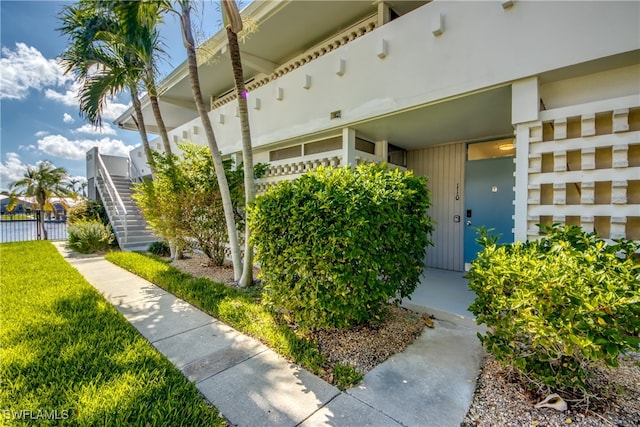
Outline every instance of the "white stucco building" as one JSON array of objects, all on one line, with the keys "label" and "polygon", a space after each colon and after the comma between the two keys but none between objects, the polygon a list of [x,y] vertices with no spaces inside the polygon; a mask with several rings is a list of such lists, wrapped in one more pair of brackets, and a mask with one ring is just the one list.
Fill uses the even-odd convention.
[{"label": "white stucco building", "polygon": [[[634,1],[357,1],[254,1],[242,13],[257,23],[257,31],[241,45],[247,86],[255,161],[270,163],[269,175],[258,183],[261,188],[283,179],[291,179],[319,164],[344,166],[364,161],[386,161],[428,176],[433,206],[430,213],[436,221],[435,247],[429,249],[427,267],[462,271],[475,255],[475,226],[485,225],[501,232],[505,241],[532,239],[538,235],[537,223],[577,224],[608,239],[623,237],[640,240],[640,2]],[[210,97],[210,115],[223,155],[241,157],[240,128],[224,31],[207,42],[210,57],[199,67],[203,92]],[[192,97],[187,67],[184,63],[160,83],[160,103],[173,145],[185,139],[207,145]],[[130,152],[133,174],[150,173],[141,147]],[[131,109],[115,121],[120,127],[135,130]],[[148,100],[143,100],[147,128],[153,131],[154,121]],[[162,150],[159,138],[151,143],[153,149]]]}]

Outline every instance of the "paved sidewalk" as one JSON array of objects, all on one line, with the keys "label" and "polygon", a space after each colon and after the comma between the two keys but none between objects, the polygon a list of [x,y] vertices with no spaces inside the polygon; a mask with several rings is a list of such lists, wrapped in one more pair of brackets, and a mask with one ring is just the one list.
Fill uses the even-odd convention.
[{"label": "paved sidewalk", "polygon": [[458,327],[446,321],[437,321],[435,329],[426,329],[421,337],[402,353],[394,356],[368,373],[359,385],[344,392],[296,365],[290,363],[259,342],[241,333],[149,282],[112,264],[100,256],[84,256],[66,250],[62,242],[55,244],[64,257],[110,302],[120,311],[127,320],[196,385],[200,392],[235,426],[390,426],[459,426],[470,405],[482,356],[482,351],[474,330]]}]

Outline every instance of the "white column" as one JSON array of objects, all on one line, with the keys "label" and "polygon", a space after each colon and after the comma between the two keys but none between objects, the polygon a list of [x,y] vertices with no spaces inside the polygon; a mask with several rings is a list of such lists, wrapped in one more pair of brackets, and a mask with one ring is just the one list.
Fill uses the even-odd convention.
[{"label": "white column", "polygon": [[387,162],[388,160],[388,141],[386,140],[382,140],[380,141],[376,141],[375,144],[375,151],[374,153],[376,157],[380,158],[382,162]]},{"label": "white column", "polygon": [[376,25],[381,26],[389,22],[390,20],[390,9],[388,4],[384,1],[377,1],[378,15],[378,21]]},{"label": "white column", "polygon": [[535,165],[530,165],[529,158],[530,127],[535,126],[539,118],[539,94],[537,77],[532,77],[512,83],[512,122],[516,131],[515,145],[516,149],[515,165],[514,234],[515,241],[523,241],[527,240],[528,216],[528,181],[529,167],[535,167]]},{"label": "white column", "polygon": [[348,128],[343,128],[342,133],[342,161],[341,165],[347,165],[355,167],[357,165],[355,151],[355,143],[356,133],[354,129]]},{"label": "white column", "polygon": [[528,196],[529,142],[529,127],[525,124],[519,124],[516,128],[516,138],[515,145],[516,149],[515,166],[515,188],[514,211],[514,241],[523,241],[527,240],[527,232]]}]

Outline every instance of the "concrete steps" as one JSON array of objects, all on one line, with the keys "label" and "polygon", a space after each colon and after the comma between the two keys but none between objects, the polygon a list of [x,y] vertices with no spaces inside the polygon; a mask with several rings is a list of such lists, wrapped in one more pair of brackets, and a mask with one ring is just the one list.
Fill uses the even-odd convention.
[{"label": "concrete steps", "polygon": [[[143,251],[148,249],[148,245],[159,240],[159,238],[153,234],[138,207],[132,197],[132,182],[128,177],[122,176],[112,175],[111,179],[118,194],[127,212],[126,225],[127,230],[125,242],[125,225],[123,221],[117,218],[115,203],[110,200],[108,196],[101,194],[105,208],[109,213],[109,217],[113,219],[112,224],[112,228],[121,249],[125,251]],[[105,183],[100,183],[99,187]]]}]

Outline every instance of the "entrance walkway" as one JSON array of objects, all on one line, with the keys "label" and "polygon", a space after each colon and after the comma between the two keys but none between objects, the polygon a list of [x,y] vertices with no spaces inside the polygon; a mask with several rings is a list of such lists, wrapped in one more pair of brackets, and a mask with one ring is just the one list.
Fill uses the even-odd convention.
[{"label": "entrance walkway", "polygon": [[83,256],[67,251],[62,241],[55,245],[67,261],[77,269],[129,322],[194,383],[206,399],[219,409],[231,424],[239,426],[305,426],[428,426],[459,426],[471,402],[483,353],[474,330],[458,326],[445,320],[437,321],[435,329],[426,328],[422,335],[402,353],[394,356],[367,373],[359,385],[343,392],[300,367],[287,361],[253,338],[246,336],[151,283],[118,267],[99,256]]},{"label": "entrance walkway", "polygon": [[438,319],[447,320],[461,326],[472,328],[478,328],[475,322],[475,316],[467,310],[477,295],[467,287],[468,280],[464,276],[465,272],[426,268],[421,277],[421,281],[411,297],[404,300],[402,305],[415,311],[429,314],[434,316]]}]

